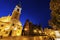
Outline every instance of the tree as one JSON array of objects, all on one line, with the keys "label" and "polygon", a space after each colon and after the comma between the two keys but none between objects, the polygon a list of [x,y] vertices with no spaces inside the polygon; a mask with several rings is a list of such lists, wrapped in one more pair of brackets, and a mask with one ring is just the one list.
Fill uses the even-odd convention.
[{"label": "tree", "polygon": [[51,15],[51,19],[49,21],[49,25],[54,29],[60,29],[60,0],[51,0],[50,5]]}]

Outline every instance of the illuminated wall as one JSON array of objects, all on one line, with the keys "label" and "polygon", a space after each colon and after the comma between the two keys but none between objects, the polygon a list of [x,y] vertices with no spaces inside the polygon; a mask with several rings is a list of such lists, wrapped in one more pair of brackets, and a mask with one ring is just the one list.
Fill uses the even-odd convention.
[{"label": "illuminated wall", "polygon": [[12,13],[12,16],[8,15],[9,16],[1,17],[0,20],[0,36],[6,37],[9,36],[21,36],[22,30],[22,25],[20,21],[19,22],[19,18],[21,13],[21,6],[17,5],[16,6]]}]

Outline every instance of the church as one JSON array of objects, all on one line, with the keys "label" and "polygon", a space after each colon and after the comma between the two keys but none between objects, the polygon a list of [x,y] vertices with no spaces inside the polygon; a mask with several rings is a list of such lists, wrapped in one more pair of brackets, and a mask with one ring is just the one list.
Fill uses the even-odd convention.
[{"label": "church", "polygon": [[0,37],[4,37],[13,36],[21,36],[22,30],[22,25],[19,19],[21,12],[21,6],[20,5],[16,5],[16,6],[13,11],[11,17],[10,15],[6,16],[0,18]]}]

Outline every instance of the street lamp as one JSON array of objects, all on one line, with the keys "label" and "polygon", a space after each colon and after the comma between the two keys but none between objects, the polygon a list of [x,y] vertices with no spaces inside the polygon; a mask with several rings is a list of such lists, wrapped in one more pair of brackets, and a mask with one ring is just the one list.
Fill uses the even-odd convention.
[{"label": "street lamp", "polygon": [[41,33],[40,29],[39,32],[40,33]]},{"label": "street lamp", "polygon": [[27,31],[29,29],[26,28],[23,30]]},{"label": "street lamp", "polygon": [[37,30],[35,29],[32,31],[35,33],[37,33]]}]

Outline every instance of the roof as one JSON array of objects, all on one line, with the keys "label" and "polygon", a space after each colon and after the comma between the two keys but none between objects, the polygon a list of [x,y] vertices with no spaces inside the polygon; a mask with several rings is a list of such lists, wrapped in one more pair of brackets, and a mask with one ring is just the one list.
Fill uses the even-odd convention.
[{"label": "roof", "polygon": [[21,4],[16,5],[21,8]]}]

